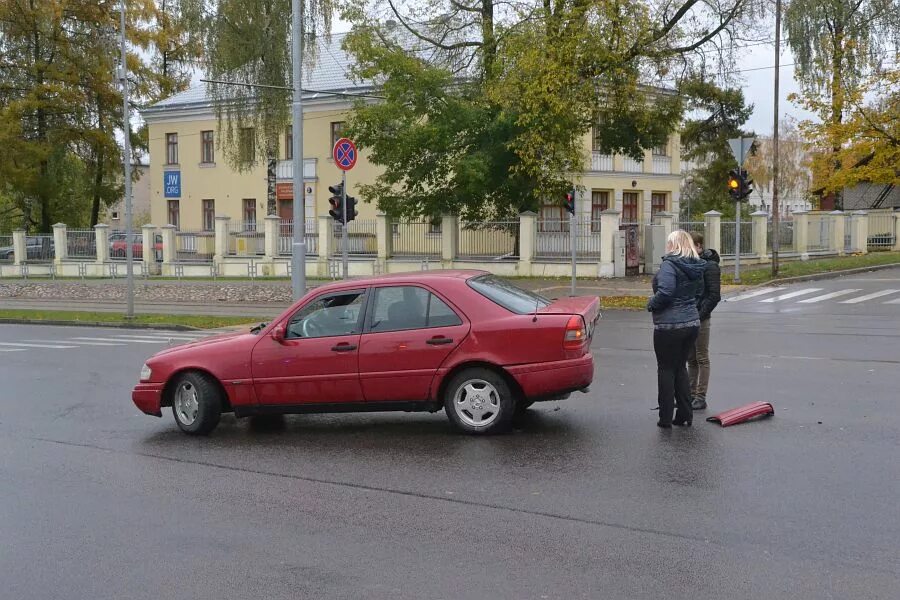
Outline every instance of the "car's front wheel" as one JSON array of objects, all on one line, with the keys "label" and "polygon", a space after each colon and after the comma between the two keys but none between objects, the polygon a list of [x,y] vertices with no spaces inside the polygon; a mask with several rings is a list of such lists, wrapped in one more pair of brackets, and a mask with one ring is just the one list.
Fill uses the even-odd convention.
[{"label": "car's front wheel", "polygon": [[463,371],[453,377],[446,389],[444,400],[445,410],[451,422],[466,433],[475,434],[487,434],[500,432],[508,428],[515,409],[515,400],[507,383],[501,375],[489,369],[481,368],[471,368]]},{"label": "car's front wheel", "polygon": [[209,376],[202,373],[188,372],[179,376],[172,389],[172,408],[176,423],[183,432],[192,435],[208,435],[218,424],[221,417],[223,399],[219,388]]}]

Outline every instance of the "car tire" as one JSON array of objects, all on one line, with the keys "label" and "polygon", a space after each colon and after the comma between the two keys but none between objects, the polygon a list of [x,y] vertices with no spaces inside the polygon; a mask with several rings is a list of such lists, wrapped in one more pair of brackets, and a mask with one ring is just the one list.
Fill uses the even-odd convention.
[{"label": "car tire", "polygon": [[211,377],[205,374],[196,372],[189,372],[180,375],[173,384],[171,401],[173,414],[177,425],[185,433],[192,435],[208,435],[218,424],[221,417],[223,400],[220,388]]},{"label": "car tire", "polygon": [[470,434],[492,434],[507,430],[514,415],[515,407],[515,399],[505,379],[495,371],[484,368],[469,368],[455,375],[447,385],[444,396],[444,407],[450,421],[463,432]]}]

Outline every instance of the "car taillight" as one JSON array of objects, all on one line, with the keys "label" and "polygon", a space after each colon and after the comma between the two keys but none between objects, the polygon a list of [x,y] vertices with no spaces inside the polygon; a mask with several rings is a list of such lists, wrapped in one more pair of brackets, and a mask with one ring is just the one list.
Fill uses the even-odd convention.
[{"label": "car taillight", "polygon": [[571,349],[580,349],[586,341],[587,337],[586,328],[582,317],[578,315],[574,315],[569,320],[566,327],[564,341],[564,348]]}]

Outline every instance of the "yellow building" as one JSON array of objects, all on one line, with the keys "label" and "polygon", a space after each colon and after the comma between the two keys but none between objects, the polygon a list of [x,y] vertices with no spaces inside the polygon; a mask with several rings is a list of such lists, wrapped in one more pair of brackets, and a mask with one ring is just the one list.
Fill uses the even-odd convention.
[{"label": "yellow building", "polygon": [[[217,122],[203,83],[145,109],[142,114],[149,128],[150,154],[151,222],[158,225],[173,224],[183,231],[213,232],[216,216],[229,216],[233,227],[261,231],[267,204],[267,165],[262,157],[247,156],[258,161],[248,172],[237,172],[227,165],[217,135]],[[591,134],[584,138],[587,160],[586,170],[574,179],[583,189],[578,202],[580,218],[599,222],[599,212],[609,209],[621,211],[622,222],[646,222],[654,214],[661,211],[678,213],[680,180],[680,143],[675,133],[666,145],[647,152],[642,162],[619,156],[608,156],[595,151]],[[304,89],[315,90],[304,97],[304,194],[307,221],[328,213],[329,186],[340,182],[341,173],[331,158],[332,147],[348,117],[351,104],[348,97],[334,94],[368,90],[349,80],[347,73],[350,60],[341,48],[342,35],[334,35],[330,42],[320,38],[317,63],[304,80]],[[280,136],[277,175],[278,214],[284,219],[294,219],[290,129]],[[358,184],[372,182],[378,171],[362,152],[354,169],[348,173],[348,194],[358,197],[358,220],[374,220],[376,209],[356,192]],[[556,202],[541,209],[538,227],[553,231],[553,221],[567,217]]]}]

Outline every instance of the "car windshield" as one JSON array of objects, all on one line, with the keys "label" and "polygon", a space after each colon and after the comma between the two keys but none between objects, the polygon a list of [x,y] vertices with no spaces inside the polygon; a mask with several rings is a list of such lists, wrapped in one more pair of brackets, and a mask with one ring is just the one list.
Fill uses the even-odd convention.
[{"label": "car windshield", "polygon": [[508,281],[492,275],[487,274],[470,279],[467,284],[477,292],[506,309],[517,314],[529,314],[550,304],[550,300],[538,294],[521,288]]}]

